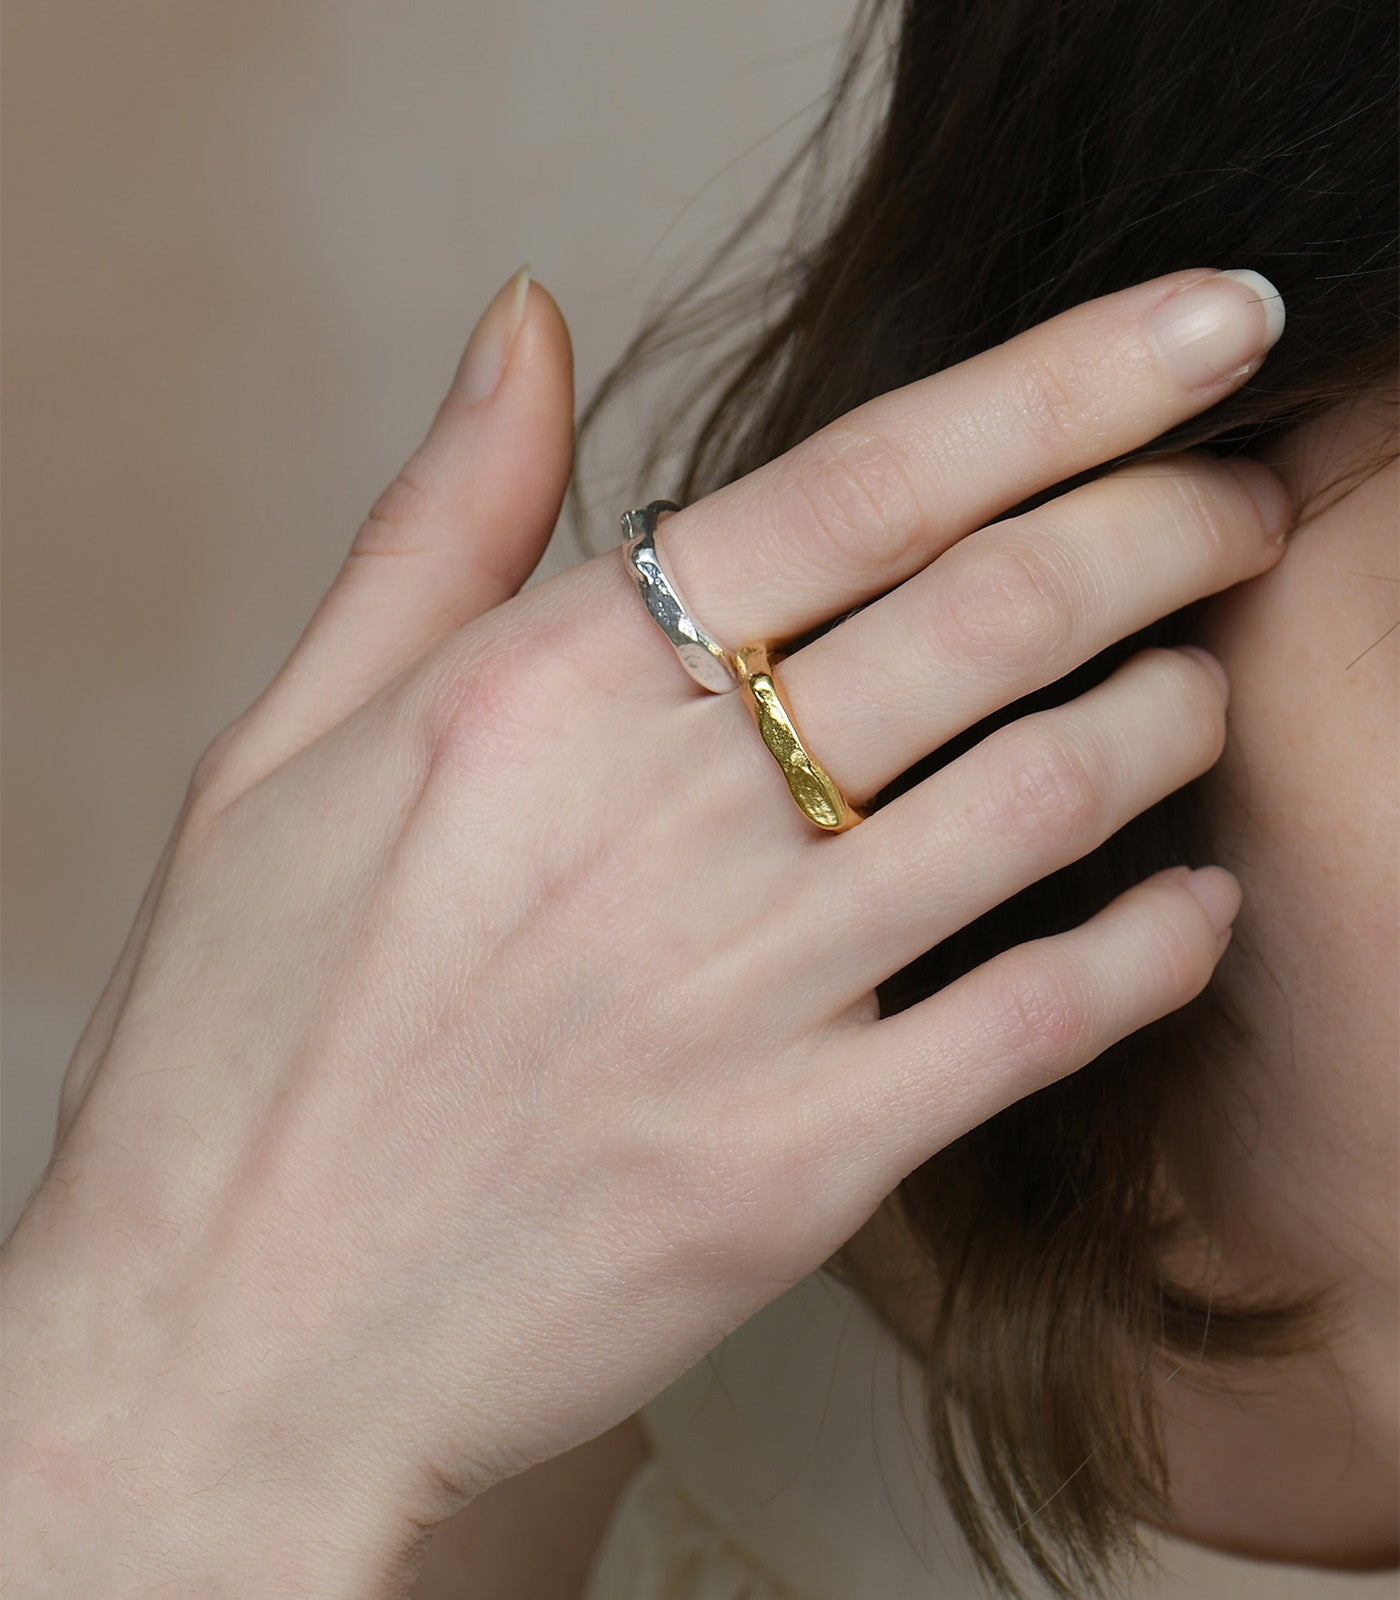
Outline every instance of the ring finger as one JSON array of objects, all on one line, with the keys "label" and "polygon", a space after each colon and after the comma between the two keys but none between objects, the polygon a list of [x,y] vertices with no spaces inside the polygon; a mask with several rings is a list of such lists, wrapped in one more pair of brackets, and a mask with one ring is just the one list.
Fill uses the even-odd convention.
[{"label": "ring finger", "polygon": [[[1002,727],[822,850],[822,869],[808,877],[817,906],[796,906],[805,928],[802,978],[834,1016],[868,993],[881,981],[1015,893],[1089,853],[1134,817],[1213,765],[1224,744],[1226,690],[1213,669],[1189,649],[1149,648],[1130,658],[1102,683],[1063,705],[1031,714]],[[814,926],[839,930],[839,939],[811,941]]]}]

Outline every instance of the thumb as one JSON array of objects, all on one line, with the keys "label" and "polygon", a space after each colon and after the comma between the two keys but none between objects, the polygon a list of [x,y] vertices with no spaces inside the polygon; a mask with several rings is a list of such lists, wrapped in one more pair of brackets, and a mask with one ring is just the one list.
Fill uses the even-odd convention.
[{"label": "thumb", "polygon": [[237,735],[222,762],[224,784],[246,787],[341,720],[447,636],[518,591],[538,563],[554,528],[572,467],[574,436],[573,357],[569,331],[556,301],[521,267],[490,303],[473,333],[425,439],[370,510],[337,577],[277,677],[237,723]]}]

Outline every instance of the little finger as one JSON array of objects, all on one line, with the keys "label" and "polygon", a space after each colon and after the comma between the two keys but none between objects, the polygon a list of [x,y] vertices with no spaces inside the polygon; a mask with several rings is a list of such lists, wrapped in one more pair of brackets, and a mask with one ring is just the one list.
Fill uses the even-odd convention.
[{"label": "little finger", "polygon": [[802,1102],[794,1125],[826,1128],[833,1157],[846,1169],[840,1181],[859,1190],[871,1208],[922,1162],[1005,1107],[1083,1067],[1113,1044],[1194,998],[1207,985],[1226,946],[1240,900],[1239,884],[1225,869],[1213,865],[1192,874],[1184,867],[1170,868],[1130,888],[1077,929],[1012,947],[905,1011],[843,1031],[793,1085]]}]

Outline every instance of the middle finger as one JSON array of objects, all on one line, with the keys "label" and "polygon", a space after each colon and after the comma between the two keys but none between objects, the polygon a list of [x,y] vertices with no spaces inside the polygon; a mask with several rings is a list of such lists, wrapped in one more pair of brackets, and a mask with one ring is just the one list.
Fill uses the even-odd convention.
[{"label": "middle finger", "polygon": [[836,782],[855,802],[863,802],[920,759],[1001,708],[1055,681],[1118,640],[1195,600],[1266,571],[1279,558],[1290,509],[1283,482],[1260,462],[1192,453],[1131,465],[965,538],[905,583],[781,662],[779,678],[795,722]]}]

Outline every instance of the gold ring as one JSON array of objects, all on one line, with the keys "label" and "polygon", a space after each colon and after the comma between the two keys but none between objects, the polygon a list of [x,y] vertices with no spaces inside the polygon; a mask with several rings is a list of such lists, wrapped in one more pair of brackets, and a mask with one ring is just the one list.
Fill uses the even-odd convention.
[{"label": "gold ring", "polygon": [[741,646],[733,655],[739,671],[739,684],[765,742],[783,772],[792,795],[807,818],[827,832],[842,832],[862,821],[867,814],[848,800],[828,773],[808,752],[782,699],[774,677],[775,661],[769,645],[757,643]]}]

